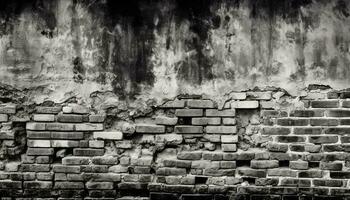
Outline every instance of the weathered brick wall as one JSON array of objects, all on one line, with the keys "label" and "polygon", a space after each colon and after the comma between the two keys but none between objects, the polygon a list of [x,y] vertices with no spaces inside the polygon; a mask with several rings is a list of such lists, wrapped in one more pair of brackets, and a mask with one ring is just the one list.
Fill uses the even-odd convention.
[{"label": "weathered brick wall", "polygon": [[225,95],[223,102],[216,102],[201,96],[184,95],[158,106],[150,108],[148,112],[135,118],[112,114],[107,110],[97,110],[73,103],[28,106],[3,103],[0,108],[1,133],[0,197],[35,197],[66,198],[145,199],[212,199],[216,200],[231,199],[328,199],[332,196],[337,200],[350,193],[348,180],[350,176],[349,166],[350,134],[350,92],[345,91],[323,90],[311,87],[302,97],[293,97],[278,89],[259,91],[235,92]]}]

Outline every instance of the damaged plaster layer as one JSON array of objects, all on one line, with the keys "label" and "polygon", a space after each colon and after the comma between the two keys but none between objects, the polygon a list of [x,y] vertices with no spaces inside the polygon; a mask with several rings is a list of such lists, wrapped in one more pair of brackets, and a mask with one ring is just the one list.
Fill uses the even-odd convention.
[{"label": "damaged plaster layer", "polygon": [[342,0],[323,1],[281,0],[193,1],[174,0],[160,1],[130,1],[126,4],[107,0],[90,1],[70,0],[57,0],[51,1],[33,0],[27,1],[13,0],[1,2],[0,41],[0,82],[30,91],[28,100],[39,103],[49,100],[56,102],[64,102],[73,97],[86,104],[90,104],[90,94],[99,91],[118,101],[126,99],[128,103],[154,98],[158,103],[167,98],[175,98],[179,93],[204,94],[214,98],[235,90],[240,91],[255,87],[274,86],[283,88],[293,95],[302,95],[303,88],[312,83],[328,84],[337,89],[347,88],[349,73],[349,2]]}]

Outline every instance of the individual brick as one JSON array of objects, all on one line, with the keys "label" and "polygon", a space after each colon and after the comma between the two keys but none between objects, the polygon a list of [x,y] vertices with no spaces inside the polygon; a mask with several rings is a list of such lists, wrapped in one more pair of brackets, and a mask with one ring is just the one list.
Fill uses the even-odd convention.
[{"label": "individual brick", "polygon": [[39,155],[37,156],[44,155],[53,155],[54,151],[53,148],[28,148],[27,151],[27,155]]},{"label": "individual brick", "polygon": [[131,165],[142,166],[151,166],[153,161],[153,158],[150,156],[146,157],[138,158],[132,158],[131,161]]},{"label": "individual brick", "polygon": [[320,162],[320,169],[325,170],[340,171],[343,169],[343,163],[339,162]]},{"label": "individual brick", "polygon": [[196,151],[189,152],[181,151],[183,152],[179,152],[177,155],[177,158],[181,160],[200,160],[202,157],[202,152],[198,152],[200,151],[196,152]]},{"label": "individual brick", "polygon": [[16,112],[16,105],[14,104],[0,104],[0,113],[3,114],[15,114]]},{"label": "individual brick", "polygon": [[112,140],[122,140],[123,138],[123,133],[118,131],[114,131],[112,132],[93,132],[93,138],[95,139]]},{"label": "individual brick", "polygon": [[62,123],[46,123],[46,130],[57,131],[74,131],[74,124]]},{"label": "individual brick", "polygon": [[271,152],[270,155],[270,159],[280,160],[284,161],[291,160],[297,160],[301,158],[302,156],[299,154],[285,153],[275,152]]},{"label": "individual brick", "polygon": [[99,149],[83,148],[76,148],[74,149],[73,150],[73,155],[76,156],[100,156],[104,154],[104,149]]},{"label": "individual brick", "polygon": [[269,151],[276,152],[287,152],[288,150],[288,145],[286,144],[270,143],[268,143],[267,148]]},{"label": "individual brick", "polygon": [[45,130],[46,126],[45,127],[45,123],[29,122],[27,123],[26,124],[26,129],[29,130],[39,130],[37,131]]},{"label": "individual brick", "polygon": [[340,125],[350,125],[350,119],[345,119],[343,118],[338,120],[340,120]]},{"label": "individual brick", "polygon": [[307,171],[299,171],[298,173],[298,177],[301,178],[322,178],[323,176],[323,171],[319,170],[309,170]]},{"label": "individual brick", "polygon": [[276,102],[270,101],[260,101],[260,107],[263,109],[274,109],[272,108],[276,107]]},{"label": "individual brick", "polygon": [[27,146],[30,147],[51,147],[51,145],[50,140],[27,140]]},{"label": "individual brick", "polygon": [[333,187],[342,187],[344,184],[343,180],[335,180],[319,179],[314,179],[313,182],[314,185],[317,186]]},{"label": "individual brick", "polygon": [[93,114],[89,115],[89,122],[96,123],[100,123],[104,122],[106,118],[106,114]]},{"label": "individual brick", "polygon": [[305,142],[305,137],[299,136],[277,136],[276,139],[277,142],[284,143],[288,143],[301,142]]},{"label": "individual brick", "polygon": [[205,170],[204,168],[203,175],[208,176],[220,177],[223,176],[234,176],[235,174],[235,169],[220,169],[206,168]]},{"label": "individual brick", "polygon": [[311,101],[311,107],[316,108],[335,108],[339,107],[339,102],[336,100],[331,100],[326,101]]},{"label": "individual brick", "polygon": [[288,115],[289,114],[285,111],[268,110],[267,110],[261,110],[261,116],[266,117],[271,117],[269,118],[276,117],[287,117]]},{"label": "individual brick", "polygon": [[84,183],[82,182],[62,182],[56,181],[54,185],[54,189],[67,189],[71,190],[78,189],[84,189]]},{"label": "individual brick", "polygon": [[11,131],[0,131],[0,139],[3,140],[11,140],[15,139],[15,135],[14,131],[10,130]]},{"label": "individual brick", "polygon": [[113,182],[87,182],[86,184],[86,188],[88,189],[101,190],[106,190],[115,188],[113,186]]},{"label": "individual brick", "polygon": [[230,99],[235,100],[242,100],[246,99],[247,96],[245,92],[233,92],[229,93],[229,95]]},{"label": "individual brick", "polygon": [[349,148],[350,146],[348,145],[330,144],[332,145],[326,144],[324,144],[323,147],[323,151],[326,152],[342,151],[348,151],[350,150]]},{"label": "individual brick", "polygon": [[231,108],[242,109],[255,109],[259,107],[259,102],[257,101],[235,101],[231,103]]},{"label": "individual brick", "polygon": [[232,169],[236,168],[236,161],[220,161],[220,168],[225,169]]},{"label": "individual brick", "polygon": [[271,93],[271,91],[268,91],[264,92],[247,92],[246,95],[247,93],[247,98],[254,100],[270,100],[272,96]]},{"label": "individual brick", "polygon": [[51,132],[51,138],[56,139],[65,139],[74,140],[83,139],[84,137],[84,136],[83,132]]},{"label": "individual brick", "polygon": [[58,114],[57,117],[57,121],[60,122],[65,122],[76,123],[83,122],[83,115],[71,114]]},{"label": "individual brick", "polygon": [[156,124],[161,125],[176,125],[178,121],[178,118],[177,117],[173,117],[158,116],[155,120]]},{"label": "individual brick", "polygon": [[163,160],[163,163],[165,167],[172,167],[187,168],[191,168],[191,163],[193,162],[189,161],[177,160],[173,160],[165,159],[167,160]]},{"label": "individual brick", "polygon": [[182,134],[199,134],[203,133],[203,127],[201,126],[194,126],[182,125],[180,126],[175,126],[175,133]]},{"label": "individual brick", "polygon": [[34,121],[45,122],[51,122],[55,121],[55,116],[52,114],[35,114],[33,115],[33,119]]},{"label": "individual brick", "polygon": [[192,125],[219,125],[221,123],[221,119],[219,118],[207,118],[204,117],[200,118],[192,118]]},{"label": "individual brick", "polygon": [[92,159],[92,163],[98,165],[117,165],[118,163],[119,162],[117,157],[109,156],[96,156],[98,157],[93,157]]},{"label": "individual brick", "polygon": [[2,180],[0,180],[0,189],[21,189],[22,187],[22,182],[20,181],[3,180]]},{"label": "individual brick", "polygon": [[92,148],[104,148],[104,141],[102,140],[89,140],[89,147]]},{"label": "individual brick", "polygon": [[54,180],[53,179],[53,175],[55,175],[51,172],[40,172],[36,173],[36,176],[37,180],[46,181]]},{"label": "individual brick", "polygon": [[279,162],[276,160],[252,160],[251,163],[251,168],[256,169],[263,169],[274,168],[278,168],[279,166]]},{"label": "individual brick", "polygon": [[27,138],[32,139],[47,139],[51,138],[51,132],[45,131],[27,131]]},{"label": "individual brick", "polygon": [[8,120],[8,115],[6,114],[0,114],[0,122],[7,122]]},{"label": "individual brick", "polygon": [[222,151],[225,152],[233,152],[237,151],[237,145],[235,144],[228,144],[226,143],[224,144],[225,143],[221,144]]},{"label": "individual brick", "polygon": [[303,98],[306,99],[324,99],[326,96],[326,94],[317,92],[308,92],[308,94]]},{"label": "individual brick", "polygon": [[174,175],[186,175],[187,173],[186,174],[186,169],[184,168],[175,168],[161,167],[156,170],[156,175],[161,175],[165,176]]},{"label": "individual brick", "polygon": [[294,134],[299,135],[317,135],[322,133],[322,129],[320,128],[294,128]]},{"label": "individual brick", "polygon": [[214,161],[206,160],[194,160],[196,161],[192,161],[191,166],[192,169],[198,169],[213,168],[217,169],[220,168],[220,162],[216,161],[212,162]]},{"label": "individual brick", "polygon": [[175,114],[176,116],[181,117],[198,117],[203,116],[203,109],[176,109]]},{"label": "individual brick", "polygon": [[350,136],[341,136],[340,139],[341,143],[350,143]]},{"label": "individual brick", "polygon": [[203,160],[207,160],[218,161],[223,159],[223,155],[222,153],[214,152],[205,152],[202,154]]},{"label": "individual brick", "polygon": [[38,106],[35,108],[36,112],[36,113],[49,114],[56,114],[60,112],[62,108],[62,107],[59,106],[53,107]]},{"label": "individual brick", "polygon": [[237,131],[236,126],[207,126],[206,129],[206,133],[213,134],[235,134]]},{"label": "individual brick", "polygon": [[226,109],[222,110],[214,109],[206,109],[205,114],[208,117],[234,117],[235,115],[235,110],[233,109]]},{"label": "individual brick", "polygon": [[279,181],[277,178],[258,178],[256,179],[255,180],[255,185],[260,186],[277,186]]},{"label": "individual brick", "polygon": [[20,163],[21,162],[8,162],[10,163],[6,163],[5,166],[5,171],[8,172],[14,172],[18,171],[18,170]]},{"label": "individual brick", "polygon": [[50,170],[50,165],[48,164],[21,164],[20,168],[22,169],[19,169],[23,172],[49,172]]},{"label": "individual brick", "polygon": [[53,172],[64,173],[80,173],[80,166],[75,166],[59,165],[53,165],[53,169],[52,167]]},{"label": "individual brick", "polygon": [[310,119],[310,125],[313,126],[336,126],[338,125],[338,121],[337,119],[327,118],[326,119],[322,118],[317,118],[319,119]]},{"label": "individual brick", "polygon": [[250,177],[265,178],[266,176],[266,171],[264,170],[254,169],[250,169],[246,168],[248,169],[237,169],[238,173],[239,174],[244,177]]},{"label": "individual brick", "polygon": [[288,178],[284,178],[282,179],[281,180],[280,185],[285,186],[289,186],[306,187],[310,187],[311,185],[311,180],[305,179]]},{"label": "individual brick", "polygon": [[51,146],[53,147],[66,148],[70,148],[79,147],[79,141],[67,140],[51,140]]},{"label": "individual brick", "polygon": [[50,156],[38,156],[36,158],[35,157],[36,163],[41,164],[47,164],[51,163],[52,160],[51,160]]},{"label": "individual brick", "polygon": [[334,127],[330,128],[326,128],[324,132],[326,133],[324,134],[330,134],[341,135],[350,134],[350,128],[337,127]]},{"label": "individual brick", "polygon": [[120,182],[121,178],[120,174],[110,173],[84,173],[82,176],[83,180],[89,180],[93,182]]},{"label": "individual brick", "polygon": [[282,119],[277,119],[277,124],[283,126],[307,126],[309,122],[309,120],[307,119],[301,119],[285,118],[280,118]]},{"label": "individual brick", "polygon": [[213,108],[215,107],[214,103],[210,100],[201,100],[193,99],[191,100],[187,100],[187,106],[190,108]]},{"label": "individual brick", "polygon": [[181,108],[185,107],[185,101],[183,100],[174,100],[172,101],[168,101],[161,105],[160,107],[163,108]]},{"label": "individual brick", "polygon": [[83,123],[81,124],[75,124],[75,130],[78,131],[102,131],[104,128],[102,123]]},{"label": "individual brick", "polygon": [[338,142],[338,136],[309,136],[309,142],[312,143],[319,144],[330,143],[334,143]]},{"label": "individual brick", "polygon": [[238,141],[238,136],[236,135],[222,135],[221,138],[221,143],[237,143]]},{"label": "individual brick", "polygon": [[127,173],[128,171],[128,167],[119,165],[116,165],[109,167],[108,171],[112,173]]},{"label": "individual brick", "polygon": [[108,171],[108,167],[110,166],[104,165],[84,165],[80,166],[80,168],[81,172],[88,173],[107,173]]},{"label": "individual brick", "polygon": [[165,131],[165,126],[157,125],[147,125],[137,124],[136,127],[136,132],[139,133],[164,133]]},{"label": "individual brick", "polygon": [[274,127],[264,127],[262,133],[262,134],[269,135],[286,135],[290,134],[291,131],[290,128]]},{"label": "individual brick", "polygon": [[291,112],[290,116],[293,117],[323,117],[324,115],[324,111],[322,110],[295,110]]},{"label": "individual brick", "polygon": [[308,164],[309,164],[308,162],[299,160],[300,161],[290,161],[289,164],[289,168],[299,170],[304,170],[308,169]]},{"label": "individual brick", "polygon": [[225,125],[235,125],[236,123],[236,119],[234,118],[222,118],[222,123]]},{"label": "individual brick", "polygon": [[327,110],[327,116],[330,117],[350,117],[350,110],[346,110],[336,109],[334,110]]},{"label": "individual brick", "polygon": [[292,170],[288,169],[279,168],[277,169],[268,169],[267,172],[268,176],[275,176],[292,177],[297,177],[297,171]]}]

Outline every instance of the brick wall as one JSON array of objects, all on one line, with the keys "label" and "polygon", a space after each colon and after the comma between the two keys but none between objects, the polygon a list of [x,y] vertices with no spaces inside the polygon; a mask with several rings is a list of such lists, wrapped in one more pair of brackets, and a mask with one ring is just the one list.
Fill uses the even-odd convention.
[{"label": "brick wall", "polygon": [[350,178],[349,162],[350,158],[350,102],[350,92],[344,91],[324,90],[316,89],[307,91],[302,97],[292,97],[282,90],[235,92],[226,95],[222,104],[200,96],[185,95],[151,108],[150,112],[142,116],[122,118],[110,113],[106,110],[97,110],[73,103],[32,106],[29,110],[25,106],[8,103],[0,105],[0,138],[1,150],[0,197],[42,197],[67,199],[71,198],[138,199],[184,199],[218,200],[231,199],[326,199],[340,199],[350,194],[348,179]]}]

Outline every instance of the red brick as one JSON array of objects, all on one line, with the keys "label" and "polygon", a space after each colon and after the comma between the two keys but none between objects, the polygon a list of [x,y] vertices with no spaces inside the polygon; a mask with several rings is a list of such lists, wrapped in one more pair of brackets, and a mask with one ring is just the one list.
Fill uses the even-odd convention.
[{"label": "red brick", "polygon": [[308,169],[309,165],[308,167],[308,162],[304,161],[290,161],[289,166],[291,169],[302,170]]},{"label": "red brick", "polygon": [[277,176],[292,177],[296,177],[297,175],[297,171],[292,170],[288,169],[279,168],[277,169],[268,169],[267,172],[268,176]]},{"label": "red brick", "polygon": [[178,121],[178,118],[176,117],[171,117],[159,116],[158,118],[157,116],[155,120],[156,124],[161,125],[176,125]]},{"label": "red brick", "polygon": [[317,186],[335,187],[342,187],[344,184],[343,180],[335,180],[319,179],[314,179],[313,182],[314,185]]},{"label": "red brick", "polygon": [[247,97],[248,99],[257,100],[270,100],[272,96],[271,95],[271,91],[267,91],[265,92],[247,92],[246,95],[247,93]]},{"label": "red brick", "polygon": [[301,178],[322,178],[323,176],[323,171],[319,170],[309,170],[307,171],[299,171],[298,173],[298,177]]},{"label": "red brick", "polygon": [[45,130],[45,123],[37,123],[33,122],[30,122],[26,123],[26,129],[29,130]]},{"label": "red brick", "polygon": [[8,115],[6,114],[0,114],[0,122],[7,122],[8,120]]},{"label": "red brick", "polygon": [[68,148],[79,147],[79,141],[67,140],[51,140],[51,146],[53,147]]},{"label": "red brick", "polygon": [[96,123],[101,123],[105,121],[106,117],[106,115],[104,114],[92,114],[90,115],[89,116],[89,122]]},{"label": "red brick", "polygon": [[53,148],[28,148],[27,151],[27,155],[53,155],[54,153],[54,152]]},{"label": "red brick", "polygon": [[122,132],[114,131],[112,132],[94,132],[93,134],[93,138],[97,139],[110,140],[122,140],[123,138],[123,134]]},{"label": "red brick", "polygon": [[164,103],[164,104],[159,107],[163,108],[181,108],[185,107],[185,101],[183,100],[175,100],[171,101],[168,101]]},{"label": "red brick", "polygon": [[237,169],[238,173],[239,174],[244,177],[255,177],[262,178],[266,177],[266,170],[252,169],[248,169],[248,168],[246,169]]},{"label": "red brick", "polygon": [[82,182],[62,182],[56,181],[54,187],[54,189],[67,189],[71,190],[78,189],[84,189],[84,183]]},{"label": "red brick", "polygon": [[16,112],[16,105],[14,104],[0,104],[0,113],[3,114],[15,114]]},{"label": "red brick", "polygon": [[288,178],[284,178],[282,179],[281,180],[280,185],[285,186],[291,186],[306,187],[310,187],[311,185],[311,180],[304,179]]},{"label": "red brick", "polygon": [[259,102],[257,101],[235,101],[231,103],[231,108],[242,109],[255,109],[259,107]]},{"label": "red brick", "polygon": [[193,151],[191,152],[180,152],[177,154],[177,158],[181,160],[200,160],[202,157],[202,152],[199,152]]}]

